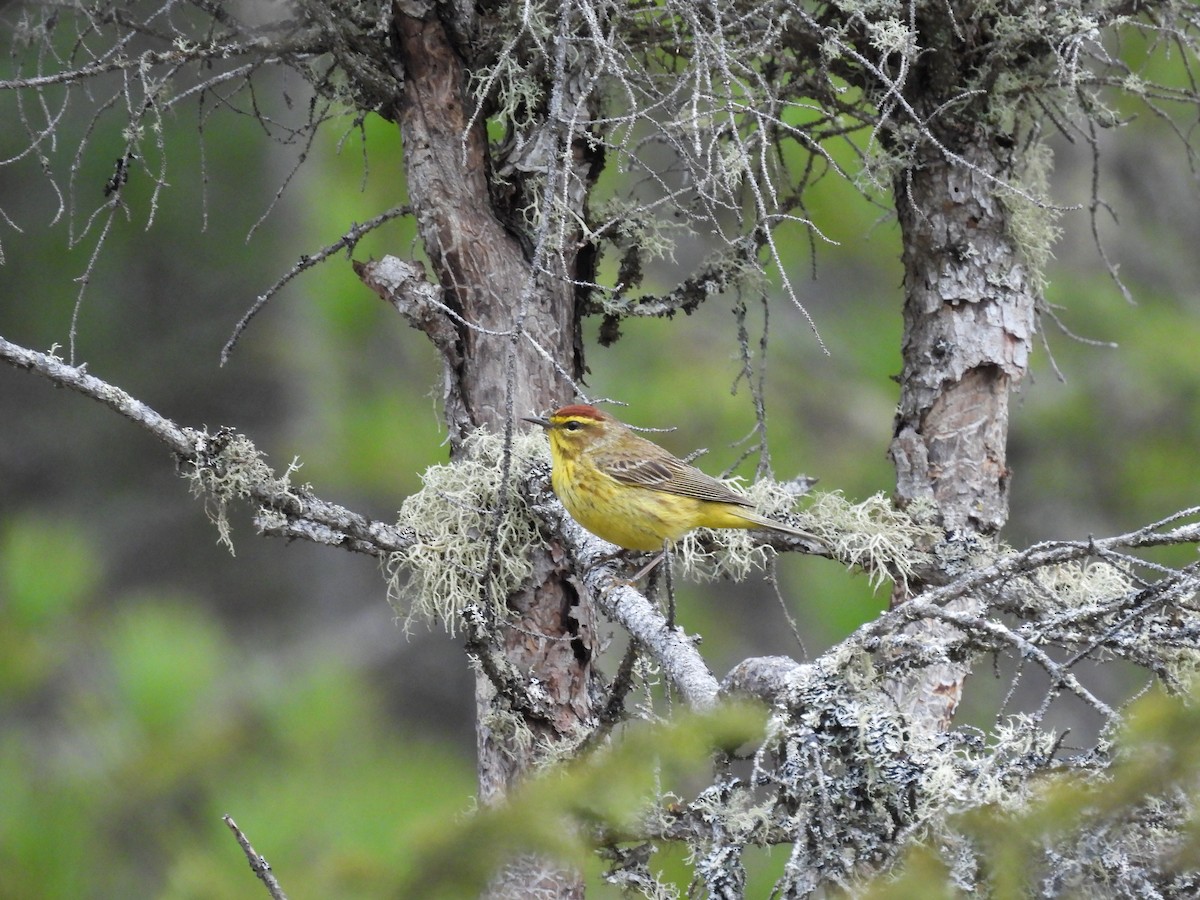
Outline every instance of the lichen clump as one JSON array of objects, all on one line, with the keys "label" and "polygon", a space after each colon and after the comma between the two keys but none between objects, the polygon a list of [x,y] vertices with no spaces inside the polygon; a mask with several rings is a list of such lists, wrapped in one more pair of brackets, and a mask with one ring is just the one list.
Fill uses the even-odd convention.
[{"label": "lichen clump", "polygon": [[[684,537],[677,546],[683,573],[688,577],[700,580],[711,580],[723,577],[744,580],[752,571],[764,569],[775,552],[760,542],[752,531],[733,529],[697,529]],[[799,493],[793,484],[764,478],[746,486],[737,478],[724,479],[724,483],[734,490],[745,495],[753,503],[755,510],[769,517],[785,518],[798,499]],[[806,528],[821,537],[815,523],[802,516],[798,527]]]},{"label": "lichen clump", "polygon": [[494,613],[503,611],[505,597],[532,575],[531,548],[541,542],[535,521],[518,486],[519,473],[528,470],[531,460],[548,456],[546,437],[540,434],[515,434],[512,439],[506,468],[504,436],[480,430],[465,439],[462,456],[452,463],[430,467],[422,476],[423,488],[402,503],[398,525],[412,529],[416,537],[411,546],[390,556],[386,563],[389,579],[389,598],[407,621],[417,618],[439,622],[454,635],[467,608],[487,604]]},{"label": "lichen clump", "polygon": [[184,475],[191,483],[192,496],[203,497],[207,516],[218,530],[218,541],[235,554],[227,511],[230,501],[251,499],[254,489],[279,497],[297,499],[290,477],[301,466],[295,458],[282,475],[276,475],[262,454],[249,438],[228,428],[220,428],[214,433],[197,433],[196,458]]}]

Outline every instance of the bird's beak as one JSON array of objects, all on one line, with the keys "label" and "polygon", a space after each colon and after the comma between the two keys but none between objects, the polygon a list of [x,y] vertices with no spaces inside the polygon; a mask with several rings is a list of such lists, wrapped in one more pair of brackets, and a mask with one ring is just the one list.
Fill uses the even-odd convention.
[{"label": "bird's beak", "polygon": [[548,429],[552,427],[552,423],[548,419],[541,417],[522,417],[522,421],[529,422],[540,426],[543,428]]}]

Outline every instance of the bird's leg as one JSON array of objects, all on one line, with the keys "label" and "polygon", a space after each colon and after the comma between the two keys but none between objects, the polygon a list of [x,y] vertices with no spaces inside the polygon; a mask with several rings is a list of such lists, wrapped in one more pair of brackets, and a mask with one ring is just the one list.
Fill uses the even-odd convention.
[{"label": "bird's leg", "polygon": [[[666,612],[666,623],[668,628],[675,628],[675,599],[672,576],[670,551],[671,547],[670,541],[664,541],[663,550],[654,556],[647,564],[624,583],[634,586],[643,576],[650,574],[645,593],[647,597],[654,598],[657,591],[659,571],[663,573],[667,595]],[[662,563],[661,569],[657,568]]]},{"label": "bird's leg", "polygon": [[671,548],[669,542],[664,542],[664,548],[662,552],[664,581],[667,594],[667,629],[675,629],[675,613],[676,609],[672,570]]},{"label": "bird's leg", "polygon": [[[662,569],[657,567],[647,567],[649,571],[644,591],[644,595],[657,606],[661,606],[658,602],[659,586],[659,575]],[[636,577],[629,582],[630,586],[636,586],[637,582]]]},{"label": "bird's leg", "polygon": [[655,555],[648,563],[628,580],[631,584],[637,582],[649,573],[660,563],[664,560],[666,552],[666,548],[664,544],[664,550]]},{"label": "bird's leg", "polygon": [[590,564],[589,569],[598,567],[614,560],[626,558],[628,551],[623,549],[619,549],[613,552],[605,554]]},{"label": "bird's leg", "polygon": [[[651,572],[661,562],[663,555],[660,551],[642,568],[630,578],[614,578],[615,583],[630,587],[634,587],[643,576]],[[592,563],[589,569],[602,565],[607,562],[618,559],[628,559],[629,555],[641,556],[642,552],[622,549],[604,556]],[[646,593],[650,594],[653,587],[653,582],[651,582]]]}]

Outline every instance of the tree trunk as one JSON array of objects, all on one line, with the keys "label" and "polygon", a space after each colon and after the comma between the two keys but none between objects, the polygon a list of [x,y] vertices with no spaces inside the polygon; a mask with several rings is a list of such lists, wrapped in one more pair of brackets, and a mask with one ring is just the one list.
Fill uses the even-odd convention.
[{"label": "tree trunk", "polygon": [[[1006,464],[1009,394],[1026,372],[1035,328],[1035,294],[1029,273],[1010,234],[1008,212],[1000,198],[1012,174],[1011,153],[997,142],[974,134],[954,148],[963,161],[951,160],[934,148],[898,178],[894,193],[902,232],[905,287],[902,388],[890,454],[897,471],[897,499],[904,508],[923,500],[964,557],[984,547],[1006,522],[1009,471]],[[948,661],[897,687],[902,704],[923,727],[946,729],[959,701],[967,666]],[[926,581],[942,580],[953,572],[921,573]],[[902,602],[906,595],[899,586],[893,602]],[[909,595],[920,589],[920,584],[909,584]],[[946,627],[924,622],[922,628]]]},{"label": "tree trunk", "polygon": [[[483,116],[475,116],[462,58],[453,36],[468,31],[461,21],[448,28],[428,4],[395,3],[396,44],[404,74],[404,90],[395,110],[403,140],[408,190],[422,238],[451,313],[436,312],[454,331],[456,347],[442,352],[446,366],[445,407],[454,457],[469,431],[482,427],[504,432],[516,416],[535,414],[572,399],[572,382],[551,361],[575,360],[571,377],[579,374],[575,286],[578,241],[563,241],[567,251],[547,262],[535,260],[531,241],[523,245],[506,226],[491,199],[489,146]],[[477,741],[480,802],[498,803],[542,755],[564,740],[574,740],[592,721],[591,608],[567,579],[560,554],[536,550],[531,586],[507,598],[508,617],[491,624],[487,638],[538,694],[545,716],[524,714],[518,698],[502,695],[482,670],[477,678]],[[582,897],[581,876],[541,859],[520,857],[497,875],[488,893],[493,897]],[[590,169],[586,150],[561,154],[577,167],[560,175],[574,189],[558,192],[576,205],[573,212],[582,217]]]}]

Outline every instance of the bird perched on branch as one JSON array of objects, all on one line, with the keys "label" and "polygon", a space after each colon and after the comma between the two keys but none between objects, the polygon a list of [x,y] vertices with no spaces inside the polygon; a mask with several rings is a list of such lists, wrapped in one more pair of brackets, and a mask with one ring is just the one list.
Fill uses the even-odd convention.
[{"label": "bird perched on branch", "polygon": [[[553,490],[572,517],[590,532],[625,549],[646,552],[659,551],[695,528],[768,529],[790,534],[824,546],[825,542],[809,533],[757,513],[749,499],[633,431],[628,425],[589,405],[567,405],[544,417],[523,418],[545,429],[550,440]],[[636,577],[650,570],[657,559]]]}]

